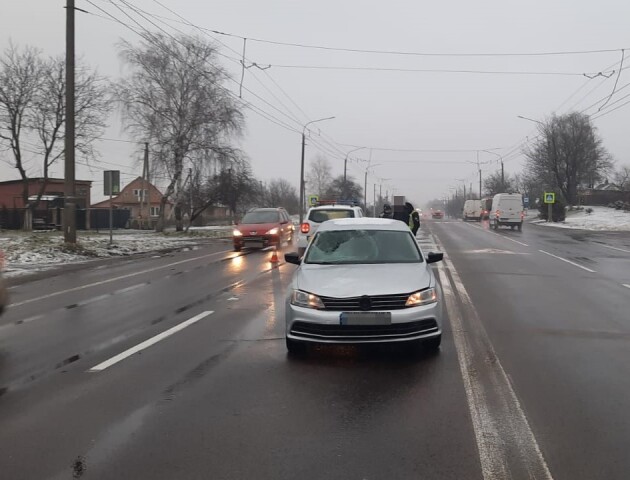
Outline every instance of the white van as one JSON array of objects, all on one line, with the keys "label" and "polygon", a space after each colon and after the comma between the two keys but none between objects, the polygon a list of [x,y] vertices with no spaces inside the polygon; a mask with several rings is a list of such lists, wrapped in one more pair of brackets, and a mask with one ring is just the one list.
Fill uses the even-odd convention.
[{"label": "white van", "polygon": [[493,229],[498,229],[498,227],[503,225],[510,226],[512,230],[516,227],[521,232],[524,216],[523,198],[521,194],[515,194],[501,193],[495,195],[492,202],[492,211],[490,217],[490,221]]},{"label": "white van", "polygon": [[483,204],[481,200],[466,200],[464,205],[463,214],[463,221],[476,220],[481,221],[484,214]]}]

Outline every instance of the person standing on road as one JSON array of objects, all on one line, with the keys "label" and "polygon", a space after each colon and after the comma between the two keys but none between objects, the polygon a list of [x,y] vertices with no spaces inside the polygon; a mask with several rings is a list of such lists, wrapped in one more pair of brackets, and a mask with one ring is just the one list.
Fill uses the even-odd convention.
[{"label": "person standing on road", "polygon": [[408,225],[414,236],[416,235],[420,227],[420,219],[418,213],[410,202],[405,202],[405,212],[407,216],[408,220]]},{"label": "person standing on road", "polygon": [[380,215],[380,218],[392,219],[393,217],[393,213],[392,209],[390,205],[386,203],[383,207],[383,211]]}]

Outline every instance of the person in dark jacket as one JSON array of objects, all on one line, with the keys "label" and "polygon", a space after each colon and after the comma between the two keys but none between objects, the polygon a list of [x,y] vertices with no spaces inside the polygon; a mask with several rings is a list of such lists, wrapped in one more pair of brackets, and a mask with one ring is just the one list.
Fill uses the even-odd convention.
[{"label": "person in dark jacket", "polygon": [[391,206],[388,204],[384,204],[383,208],[383,212],[380,214],[380,218],[392,219],[393,217],[393,212]]},{"label": "person in dark jacket", "polygon": [[405,212],[407,216],[408,220],[408,225],[414,236],[416,235],[420,227],[420,220],[419,215],[411,203],[407,202],[405,204]]}]

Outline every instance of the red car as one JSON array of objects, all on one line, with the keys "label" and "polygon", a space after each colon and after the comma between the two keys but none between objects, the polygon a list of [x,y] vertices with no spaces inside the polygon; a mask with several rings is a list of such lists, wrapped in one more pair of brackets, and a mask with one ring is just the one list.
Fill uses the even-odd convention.
[{"label": "red car", "polygon": [[444,217],[444,213],[440,210],[433,210],[432,213],[432,218],[435,219],[441,219]]},{"label": "red car", "polygon": [[285,209],[281,208],[258,208],[252,210],[245,215],[239,225],[236,226],[233,232],[233,240],[234,250],[238,252],[243,248],[253,248],[260,249],[272,246],[280,246],[283,241],[292,244],[294,240],[294,226],[290,220],[289,216]]}]

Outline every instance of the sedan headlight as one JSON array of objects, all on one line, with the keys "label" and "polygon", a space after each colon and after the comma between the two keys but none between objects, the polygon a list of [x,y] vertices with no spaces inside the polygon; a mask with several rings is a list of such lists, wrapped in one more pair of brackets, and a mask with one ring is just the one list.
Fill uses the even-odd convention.
[{"label": "sedan headlight", "polygon": [[233,232],[233,236],[238,237],[242,236],[242,233],[238,230],[235,229]]},{"label": "sedan headlight", "polygon": [[405,305],[408,307],[425,305],[437,302],[437,292],[435,288],[431,288],[416,292],[410,295],[407,300]]},{"label": "sedan headlight", "polygon": [[325,307],[323,303],[320,298],[315,295],[299,290],[293,290],[291,297],[291,304],[302,307],[316,309],[324,309]]},{"label": "sedan headlight", "polygon": [[278,228],[274,228],[270,229],[267,233],[269,235],[274,235],[278,234]]}]

